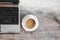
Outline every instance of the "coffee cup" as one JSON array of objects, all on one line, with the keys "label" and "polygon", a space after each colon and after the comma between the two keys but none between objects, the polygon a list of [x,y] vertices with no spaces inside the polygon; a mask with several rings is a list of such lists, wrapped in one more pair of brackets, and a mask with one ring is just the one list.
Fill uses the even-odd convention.
[{"label": "coffee cup", "polygon": [[22,27],[23,27],[25,31],[29,31],[29,32],[33,31],[37,29],[39,24],[38,19],[36,16],[32,15],[27,15],[23,18],[22,23]]}]

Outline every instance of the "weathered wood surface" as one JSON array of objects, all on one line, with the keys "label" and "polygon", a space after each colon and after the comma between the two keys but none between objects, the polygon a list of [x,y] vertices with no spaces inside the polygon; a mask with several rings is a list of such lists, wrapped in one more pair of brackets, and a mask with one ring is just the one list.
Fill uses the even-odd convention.
[{"label": "weathered wood surface", "polygon": [[[38,29],[33,32],[26,32],[26,31],[25,32],[21,25],[21,32],[19,34],[0,34],[0,40],[60,40],[60,27],[59,27],[59,24],[53,20],[47,18],[45,18],[41,16],[37,16],[39,20],[39,26]],[[22,15],[21,15],[22,16]],[[22,17],[21,18],[22,18]]]},{"label": "weathered wood surface", "polygon": [[[21,30],[19,34],[0,34],[0,40],[60,40],[60,24],[59,24],[53,20],[50,19],[42,16],[41,15],[36,13],[33,11],[32,11],[35,16],[36,15],[38,17],[39,21],[39,25],[38,29],[33,32],[27,32],[23,30],[25,29],[23,29],[21,25],[20,28],[21,26],[20,30]],[[30,12],[26,10],[24,12],[22,9],[21,14],[21,22],[22,20],[22,19],[25,15],[30,14],[32,14]],[[40,13],[42,13],[41,10]],[[45,11],[44,8],[43,10]],[[33,9],[32,7],[31,9]],[[44,11],[43,13],[45,13]],[[21,5],[22,5],[22,4],[21,3]],[[59,6],[58,7],[59,9]],[[53,6],[53,8],[54,8],[54,7]],[[24,9],[24,8],[23,7],[23,9]],[[31,11],[31,10],[30,9],[30,11]],[[47,10],[47,12],[48,12],[48,11]],[[27,14],[27,12],[28,12],[28,13]],[[36,14],[34,14],[34,13],[35,13]]]}]

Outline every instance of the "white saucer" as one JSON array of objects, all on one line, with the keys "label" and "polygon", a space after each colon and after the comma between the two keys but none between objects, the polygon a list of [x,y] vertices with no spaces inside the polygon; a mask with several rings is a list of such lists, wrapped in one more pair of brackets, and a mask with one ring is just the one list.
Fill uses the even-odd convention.
[{"label": "white saucer", "polygon": [[[29,31],[29,32],[33,31],[37,29],[39,24],[37,17],[33,15],[27,15],[23,18],[22,23],[22,27],[23,27],[25,31]],[[30,20],[30,18],[34,20],[36,24],[35,24],[34,28],[30,29],[29,30],[26,26],[26,22],[29,18]]]}]

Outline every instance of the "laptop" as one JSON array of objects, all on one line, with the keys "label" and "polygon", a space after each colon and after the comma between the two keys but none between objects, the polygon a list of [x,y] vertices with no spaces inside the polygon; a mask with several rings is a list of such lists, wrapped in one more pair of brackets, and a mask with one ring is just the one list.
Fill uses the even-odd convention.
[{"label": "laptop", "polygon": [[0,33],[20,33],[20,14],[19,9],[20,11],[19,4],[19,0],[0,0]]}]

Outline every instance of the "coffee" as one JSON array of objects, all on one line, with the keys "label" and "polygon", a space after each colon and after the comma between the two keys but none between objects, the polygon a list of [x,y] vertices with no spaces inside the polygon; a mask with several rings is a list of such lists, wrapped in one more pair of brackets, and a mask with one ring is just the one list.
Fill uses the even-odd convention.
[{"label": "coffee", "polygon": [[34,28],[35,24],[35,21],[32,19],[28,19],[26,22],[26,27],[30,29]]}]

